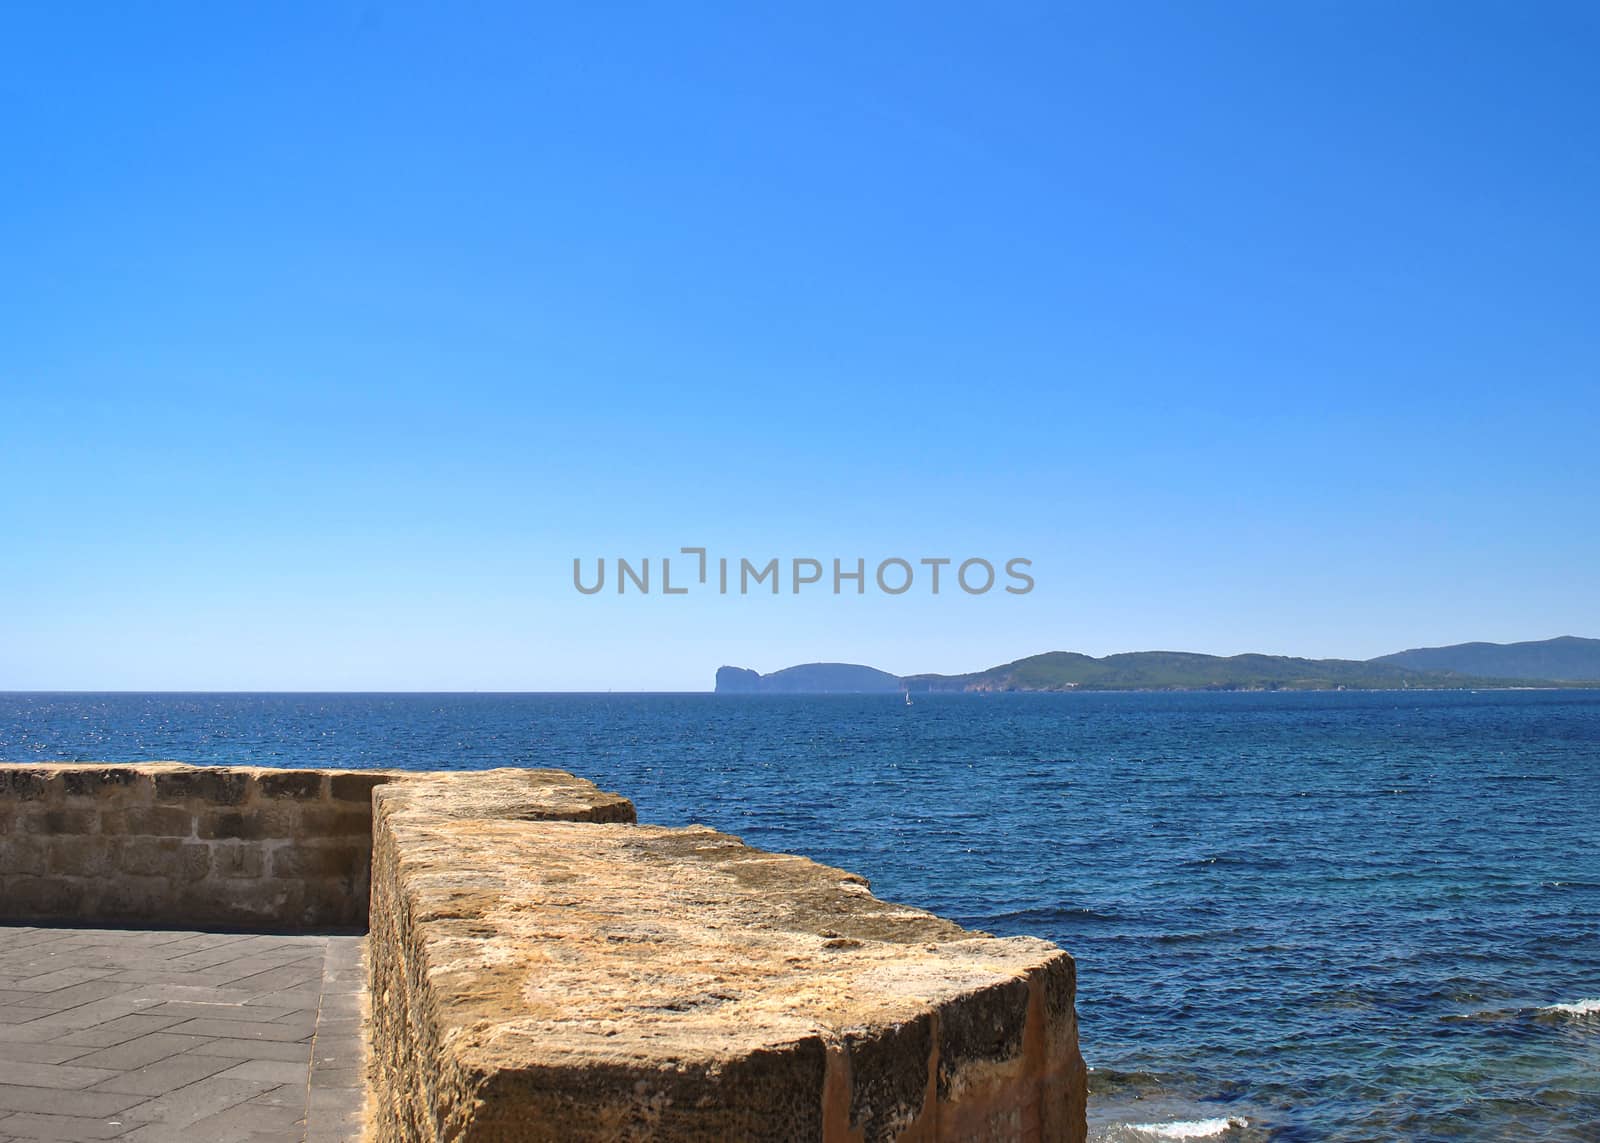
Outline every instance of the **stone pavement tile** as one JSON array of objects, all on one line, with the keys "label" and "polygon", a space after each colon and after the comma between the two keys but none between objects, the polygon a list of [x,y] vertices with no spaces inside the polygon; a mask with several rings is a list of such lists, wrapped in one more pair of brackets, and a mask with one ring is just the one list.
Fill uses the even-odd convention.
[{"label": "stone pavement tile", "polygon": [[21,1113],[0,1118],[0,1131],[21,1139],[42,1140],[79,1141],[113,1139],[123,1136],[138,1124],[109,1119],[100,1119],[31,1113]]},{"label": "stone pavement tile", "polygon": [[309,1040],[315,1028],[314,1021],[301,1017],[281,1022],[258,1022],[229,1019],[198,1018],[174,1025],[168,1030],[174,1033],[206,1037],[291,1042]]},{"label": "stone pavement tile", "polygon": [[322,962],[320,957],[313,961],[297,961],[238,978],[231,982],[232,987],[259,994],[264,992],[277,991],[288,988],[303,987],[314,982],[320,982],[322,973]]},{"label": "stone pavement tile", "polygon": [[324,1035],[320,1033],[313,1042],[312,1067],[315,1072],[331,1069],[361,1068],[365,1060],[364,1046],[358,1037]]},{"label": "stone pavement tile", "polygon": [[259,937],[242,937],[235,940],[217,944],[192,953],[163,959],[163,964],[169,969],[206,969],[234,962],[251,955],[259,949],[270,948],[270,944]]},{"label": "stone pavement tile", "polygon": [[45,1025],[41,1027],[41,1021],[38,1017],[30,1021],[12,1024],[0,1022],[0,1043],[46,1043],[65,1031],[58,1026]]},{"label": "stone pavement tile", "polygon": [[209,1055],[232,1057],[236,1059],[259,1059],[296,1061],[308,1063],[312,1052],[312,1044],[310,1040],[292,1042],[223,1038],[210,1041],[202,1051]]},{"label": "stone pavement tile", "polygon": [[311,1083],[313,1090],[322,1088],[337,1089],[352,1088],[364,1090],[366,1082],[365,1067],[359,1064],[347,1067],[318,1067],[312,1072]]},{"label": "stone pavement tile", "polygon": [[45,1013],[38,1009],[9,1005],[0,1009],[0,1024],[21,1024],[38,1018]]},{"label": "stone pavement tile", "polygon": [[237,1064],[220,1075],[224,1078],[264,1081],[282,1085],[298,1085],[303,1088],[308,1083],[308,1067],[298,1062],[284,1061],[248,1060]]},{"label": "stone pavement tile", "polygon": [[[205,1127],[198,1125],[180,1128],[167,1124],[149,1124],[137,1128],[128,1134],[117,1137],[119,1143],[302,1143],[303,1131],[297,1128],[293,1135],[286,1135],[283,1131],[259,1132],[245,1128],[219,1131],[215,1126]],[[359,1135],[352,1135],[345,1143],[357,1139]]]},{"label": "stone pavement tile", "polygon": [[95,1086],[94,1091],[114,1092],[153,1098],[170,1093],[238,1065],[238,1058],[184,1053],[156,1061],[138,1068],[119,1073]]},{"label": "stone pavement tile", "polygon": [[334,1016],[316,1021],[316,1027],[319,1038],[344,1038],[358,1042],[362,1029],[362,1021],[358,1018]]},{"label": "stone pavement tile", "polygon": [[72,1064],[49,1064],[18,1062],[7,1062],[2,1070],[5,1083],[19,1086],[68,1090],[84,1088],[113,1077],[116,1073],[109,1069],[77,1066]]},{"label": "stone pavement tile", "polygon": [[130,1118],[183,1127],[232,1107],[278,1085],[261,1081],[226,1079],[214,1075],[210,1077],[128,1109],[126,1113]]},{"label": "stone pavement tile", "polygon": [[142,1096],[107,1092],[73,1091],[31,1087],[0,1083],[0,1113],[15,1112],[93,1116],[119,1114],[142,1101]]},{"label": "stone pavement tile", "polygon": [[213,971],[219,974],[226,972],[232,980],[239,980],[267,972],[309,963],[313,965],[301,979],[321,977],[321,956],[297,950],[293,955],[276,955],[263,953],[231,959],[214,967]]},{"label": "stone pavement tile", "polygon": [[278,991],[269,991],[252,994],[250,998],[244,1001],[243,1005],[250,1008],[271,1007],[315,1011],[323,995],[319,983],[314,981],[303,985]]},{"label": "stone pavement tile", "polygon": [[139,1011],[158,1003],[124,996],[115,996],[92,1001],[61,1012],[42,1014],[36,1019],[26,1023],[0,1026],[0,1038],[30,1040],[29,1031],[42,1031],[46,1039],[66,1033],[97,1026]]},{"label": "stone pavement tile", "polygon": [[359,993],[365,991],[367,980],[363,956],[365,937],[329,937],[327,941],[323,973],[323,990],[325,994],[336,993]]},{"label": "stone pavement tile", "polygon": [[192,970],[151,968],[147,969],[128,969],[111,974],[103,979],[122,984],[141,984],[149,986],[217,987],[224,983],[229,974],[226,969],[197,971]]},{"label": "stone pavement tile", "polygon": [[26,977],[19,977],[9,990],[37,992],[48,992],[96,980],[110,974],[109,970],[97,968],[68,967],[31,975]]},{"label": "stone pavement tile", "polygon": [[151,1015],[175,1017],[184,1020],[200,1018],[217,1018],[244,1021],[274,1022],[307,1010],[264,1006],[250,1006],[225,1002],[208,1002],[196,999],[188,1000],[162,1000],[144,1011]]},{"label": "stone pavement tile", "polygon": [[361,1089],[330,1089],[313,1089],[310,1093],[306,1117],[307,1129],[307,1143],[317,1140],[344,1143],[360,1138],[360,1128],[363,1117],[365,1094]]},{"label": "stone pavement tile", "polygon": [[261,1133],[276,1132],[281,1140],[298,1140],[305,1129],[305,1110],[303,1106],[299,1108],[244,1102],[217,1114],[197,1121],[189,1127],[191,1131],[207,1131],[213,1139],[225,1133]]},{"label": "stone pavement tile", "polygon": [[153,1032],[132,1040],[96,1051],[73,1060],[73,1066],[111,1069],[117,1071],[131,1071],[182,1052],[194,1052],[210,1041],[206,1038],[159,1032]]},{"label": "stone pavement tile", "polygon": [[110,1047],[152,1032],[156,1032],[180,1021],[186,1017],[152,1015],[146,1010],[57,1037],[54,1042],[59,1044],[81,1046],[84,1053],[100,1048]]},{"label": "stone pavement tile", "polygon": [[262,1093],[246,1101],[247,1104],[280,1107],[292,1107],[302,1113],[306,1110],[308,1099],[304,1084],[297,1085],[284,1085]]},{"label": "stone pavement tile", "polygon": [[360,1019],[363,1011],[363,998],[361,993],[328,993],[323,995],[317,1008],[321,1019],[333,1018],[352,1019]]},{"label": "stone pavement tile", "polygon": [[31,998],[16,1002],[20,1007],[42,1014],[72,1008],[84,1003],[115,996],[125,991],[126,986],[103,980],[96,980],[48,992],[23,993]]},{"label": "stone pavement tile", "polygon": [[58,1041],[42,1043],[15,1043],[0,1041],[0,1082],[3,1082],[6,1065],[12,1062],[47,1063],[62,1063],[93,1049],[74,1044],[64,1044]]}]

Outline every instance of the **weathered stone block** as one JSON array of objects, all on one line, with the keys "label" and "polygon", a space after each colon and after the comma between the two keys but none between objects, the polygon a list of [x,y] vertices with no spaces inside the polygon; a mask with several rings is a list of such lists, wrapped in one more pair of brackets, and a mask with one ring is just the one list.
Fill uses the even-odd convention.
[{"label": "weathered stone block", "polygon": [[155,773],[154,778],[156,800],[164,804],[197,802],[220,806],[240,806],[248,800],[254,780],[253,772],[234,769],[197,767]]},{"label": "weathered stone block", "polygon": [[74,918],[80,915],[86,895],[86,885],[81,879],[57,876],[7,876],[0,880],[7,917],[21,920]]},{"label": "weathered stone block", "polygon": [[48,785],[46,776],[42,771],[20,768],[0,768],[0,796],[16,801],[33,801],[44,798]]},{"label": "weathered stone block", "polygon": [[107,873],[107,847],[102,837],[92,836],[66,836],[54,837],[49,840],[49,873],[72,876],[98,876]]},{"label": "weathered stone block", "polygon": [[275,804],[259,802],[248,807],[232,808],[207,808],[196,817],[196,835],[203,839],[270,840],[287,839],[302,835],[302,812],[294,802]]},{"label": "weathered stone block", "polygon": [[68,797],[93,798],[106,796],[121,788],[133,788],[139,780],[139,772],[127,767],[83,767],[62,771],[60,778],[64,792]]},{"label": "weathered stone block", "polygon": [[140,837],[120,840],[116,843],[109,857],[119,871],[136,876],[153,876],[166,877],[174,881],[190,881],[203,879],[210,870],[210,847],[202,843],[173,838]]},{"label": "weathered stone block", "polygon": [[49,840],[45,835],[30,833],[8,834],[0,838],[0,874],[38,876],[46,874],[49,868]]},{"label": "weathered stone block", "polygon": [[265,799],[317,800],[321,798],[329,777],[321,771],[293,771],[267,772],[263,771],[257,777],[259,796]]},{"label": "weathered stone block", "polygon": [[211,847],[211,869],[214,876],[229,879],[256,879],[262,876],[265,864],[265,858],[261,847],[240,842],[218,842]]},{"label": "weathered stone block", "polygon": [[299,880],[329,878],[349,878],[366,865],[369,858],[368,850],[363,847],[333,844],[318,844],[315,840],[274,849],[271,855],[271,872],[273,877]]},{"label": "weathered stone block", "polygon": [[86,835],[96,833],[99,823],[99,815],[95,810],[86,808],[72,809],[48,807],[34,810],[25,820],[24,827],[34,832],[51,835]]},{"label": "weathered stone block", "polygon": [[189,837],[194,831],[195,814],[185,807],[152,805],[125,809],[101,810],[100,817],[102,834],[124,837],[142,836],[157,837]]},{"label": "weathered stone block", "polygon": [[142,921],[149,924],[151,918],[167,919],[181,916],[177,908],[178,892],[168,875],[139,876],[121,872],[117,876],[100,879],[95,885],[92,899],[85,902],[84,912],[94,919],[118,921]]}]

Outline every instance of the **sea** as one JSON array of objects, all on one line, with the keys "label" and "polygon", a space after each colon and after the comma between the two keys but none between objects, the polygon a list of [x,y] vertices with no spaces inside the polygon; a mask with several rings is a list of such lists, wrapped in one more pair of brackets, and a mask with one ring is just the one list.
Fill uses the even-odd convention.
[{"label": "sea", "polygon": [[1600,692],[1095,693],[887,696],[420,694],[0,694],[0,760],[177,760],[195,763],[465,769],[511,765],[565,768],[633,798],[642,820],[672,825],[697,822],[867,875],[877,896],[921,906],[988,933],[1048,937],[1077,957],[1082,1051],[1089,1065],[1091,1138],[1107,1143],[1159,1140],[1600,1140]]}]

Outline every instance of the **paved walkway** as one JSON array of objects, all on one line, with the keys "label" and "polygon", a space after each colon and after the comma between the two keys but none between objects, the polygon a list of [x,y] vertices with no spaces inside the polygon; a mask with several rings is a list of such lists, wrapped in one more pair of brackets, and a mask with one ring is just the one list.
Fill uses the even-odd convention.
[{"label": "paved walkway", "polygon": [[362,995],[361,938],[0,926],[0,1143],[16,1140],[119,1140],[134,1143],[344,1143],[359,1138],[364,1084],[361,1047]]}]

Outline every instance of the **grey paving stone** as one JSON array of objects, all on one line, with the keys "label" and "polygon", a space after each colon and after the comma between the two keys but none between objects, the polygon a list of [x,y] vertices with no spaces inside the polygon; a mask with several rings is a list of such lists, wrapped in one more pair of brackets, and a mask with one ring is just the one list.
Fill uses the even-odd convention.
[{"label": "grey paving stone", "polygon": [[110,974],[110,970],[69,967],[18,979],[13,987],[15,990],[35,992],[49,992],[89,982]]},{"label": "grey paving stone", "polygon": [[104,1022],[92,1027],[71,1032],[56,1038],[53,1042],[64,1045],[79,1045],[86,1053],[98,1048],[110,1047],[152,1032],[159,1031],[188,1017],[153,1015],[148,1010]]},{"label": "grey paving stone", "polygon": [[232,987],[257,993],[275,991],[302,986],[321,980],[321,958],[314,962],[299,961],[236,978],[231,983]]},{"label": "grey paving stone", "polygon": [[260,1081],[225,1079],[215,1075],[128,1109],[128,1114],[133,1118],[184,1127],[244,1102],[250,1098],[278,1085]]},{"label": "grey paving stone", "polygon": [[240,1061],[236,1058],[188,1054],[180,1054],[148,1064],[139,1068],[119,1073],[112,1078],[101,1082],[92,1090],[120,1093],[152,1098],[170,1093],[238,1065]]},{"label": "grey paving stone", "polygon": [[140,1096],[106,1092],[74,1091],[30,1087],[0,1083],[0,1113],[13,1112],[91,1116],[119,1114],[142,1100]]},{"label": "grey paving stone", "polygon": [[114,1120],[96,1119],[74,1116],[22,1113],[0,1119],[0,1130],[21,1139],[79,1141],[113,1139],[123,1136],[137,1125]]},{"label": "grey paving stone", "polygon": [[89,1002],[61,1012],[42,1014],[36,1019],[23,1024],[3,1026],[6,1038],[30,1038],[24,1032],[41,1032],[48,1038],[104,1024],[139,1011],[153,1003],[123,996],[113,996]]},{"label": "grey paving stone", "polygon": [[297,1140],[304,1134],[305,1126],[305,1109],[246,1102],[195,1122],[190,1129],[197,1131],[207,1131],[214,1138],[223,1133],[277,1133],[281,1140]]},{"label": "grey paving stone", "polygon": [[250,1060],[238,1063],[220,1075],[224,1078],[243,1079],[255,1081],[264,1081],[282,1085],[300,1084],[305,1085],[308,1081],[308,1067],[297,1062],[281,1061]]},{"label": "grey paving stone", "polygon": [[62,1011],[90,1001],[116,996],[126,990],[123,985],[101,979],[97,979],[45,992],[22,992],[24,998],[17,1002],[20,1007],[46,1012]]},{"label": "grey paving stone", "polygon": [[312,1044],[309,1040],[295,1042],[220,1038],[211,1041],[205,1045],[203,1052],[209,1055],[233,1057],[237,1059],[261,1059],[309,1062],[312,1051]]},{"label": "grey paving stone", "polygon": [[313,982],[304,986],[278,991],[268,991],[255,994],[243,1002],[244,1006],[249,1008],[268,1007],[315,1011],[323,997],[319,982]]},{"label": "grey paving stone", "polygon": [[129,1071],[143,1067],[181,1052],[193,1052],[208,1042],[207,1038],[160,1032],[153,1032],[117,1045],[99,1050],[73,1060],[73,1066]]},{"label": "grey paving stone", "polygon": [[252,1097],[246,1103],[267,1106],[292,1107],[303,1113],[307,1106],[307,1094],[303,1084],[298,1085],[284,1085]]},{"label": "grey paving stone", "polygon": [[12,1062],[49,1063],[62,1063],[93,1049],[75,1044],[65,1044],[58,1041],[43,1043],[13,1043],[0,1041],[0,1083],[5,1073],[5,1064]]},{"label": "grey paving stone", "polygon": [[156,1016],[170,1016],[184,1020],[201,1018],[259,1022],[274,1022],[301,1012],[312,1011],[305,1009],[276,1008],[265,1006],[250,1006],[225,1002],[207,1002],[200,1000],[168,1000],[145,1010],[148,1014]]},{"label": "grey paving stone", "polygon": [[228,1019],[199,1018],[174,1025],[169,1029],[173,1033],[206,1037],[293,1042],[309,1039],[314,1031],[314,1021],[300,1019],[290,1023],[257,1022]]},{"label": "grey paving stone", "polygon": [[311,1081],[313,1091],[319,1088],[340,1089],[354,1088],[364,1091],[365,1085],[364,1069],[358,1066],[331,1068],[315,1068],[312,1074]]},{"label": "grey paving stone", "polygon": [[45,1064],[12,1061],[4,1065],[3,1075],[6,1083],[18,1086],[72,1090],[86,1087],[113,1077],[115,1073],[108,1069],[78,1066],[71,1064]]},{"label": "grey paving stone", "polygon": [[141,1143],[303,1143],[308,1140],[349,1142],[359,1137],[366,1090],[361,1039],[365,980],[361,938],[0,926],[0,1141],[121,1139]]}]

